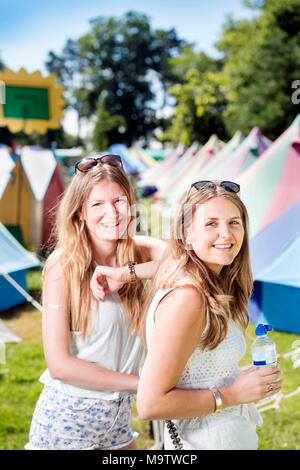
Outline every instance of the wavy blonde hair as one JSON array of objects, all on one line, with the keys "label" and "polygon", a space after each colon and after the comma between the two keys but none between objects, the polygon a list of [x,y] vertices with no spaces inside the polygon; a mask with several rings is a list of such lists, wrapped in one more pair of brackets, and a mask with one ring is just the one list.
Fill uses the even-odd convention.
[{"label": "wavy blonde hair", "polygon": [[[92,248],[87,228],[83,219],[80,215],[86,200],[93,186],[104,180],[118,183],[124,189],[130,208],[134,207],[135,203],[134,191],[123,169],[119,167],[98,164],[87,173],[77,172],[66,190],[57,211],[54,237],[56,241],[55,251],[59,257],[67,284],[69,296],[70,319],[71,329],[75,331],[80,331],[86,339],[92,328],[92,293],[90,287],[90,283],[94,268]],[[144,285],[142,281],[125,284],[118,292],[120,296],[124,309],[130,316],[132,334],[138,330],[140,320],[141,304],[144,294]],[[118,240],[116,254],[118,266],[124,266],[130,261],[141,262],[140,255],[134,240],[136,222],[136,218],[131,209],[130,219],[125,236]],[[50,264],[46,262],[43,272],[44,277]]]},{"label": "wavy blonde hair", "polygon": [[[229,319],[239,323],[245,334],[249,321],[249,315],[247,309],[248,302],[253,286],[253,281],[250,264],[248,228],[248,217],[246,207],[237,195],[228,191],[217,185],[215,189],[204,189],[198,190],[191,188],[183,197],[180,203],[179,208],[172,225],[171,235],[168,248],[165,253],[147,296],[141,324],[141,333],[144,343],[146,342],[145,334],[146,315],[157,289],[167,289],[190,285],[197,289],[203,299],[208,312],[208,327],[205,335],[201,341],[203,347],[213,351],[227,335]],[[238,207],[241,215],[244,231],[244,237],[240,251],[232,263],[223,267],[219,276],[214,273],[196,254],[193,250],[188,247],[186,241],[186,233],[192,222],[197,208],[213,197],[220,197],[228,199]]]}]

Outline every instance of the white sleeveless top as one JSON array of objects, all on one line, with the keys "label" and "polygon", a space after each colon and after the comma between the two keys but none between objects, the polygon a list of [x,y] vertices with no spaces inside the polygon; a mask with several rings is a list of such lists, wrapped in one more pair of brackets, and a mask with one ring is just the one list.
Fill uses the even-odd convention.
[{"label": "white sleeveless top", "polygon": [[[258,444],[255,427],[262,424],[262,419],[254,404],[246,404],[226,408],[215,413],[188,419],[174,420],[182,441],[184,449],[194,450],[209,449],[256,449]],[[208,314],[207,321],[199,343],[187,362],[177,385],[178,388],[189,389],[211,389],[231,385],[235,380],[241,371],[238,365],[246,350],[246,344],[242,333],[237,325],[233,321],[229,322],[227,337],[212,351],[202,348],[201,341],[208,328]],[[162,298],[173,289],[157,290],[149,309],[146,322],[146,334],[147,346],[149,349],[154,323],[154,315],[157,307]],[[165,449],[175,449],[168,435],[165,431]]]},{"label": "white sleeveless top", "polygon": [[[70,352],[72,356],[91,362],[110,370],[135,375],[139,375],[140,364],[144,350],[138,335],[132,335],[130,329],[130,322],[129,315],[123,311],[122,303],[118,293],[106,294],[104,301],[99,302],[98,310],[93,329],[85,343],[80,332],[70,332]],[[129,392],[94,390],[84,389],[52,378],[48,369],[42,375],[39,380],[47,386],[52,386],[64,393],[72,396],[79,397],[96,398],[108,400],[112,400],[135,392]]]}]

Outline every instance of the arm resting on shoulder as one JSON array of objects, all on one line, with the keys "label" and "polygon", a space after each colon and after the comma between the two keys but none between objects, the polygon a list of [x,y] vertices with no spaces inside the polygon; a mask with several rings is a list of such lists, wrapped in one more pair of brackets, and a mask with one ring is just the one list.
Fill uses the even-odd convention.
[{"label": "arm resting on shoulder", "polygon": [[145,236],[136,236],[135,239],[137,245],[140,251],[144,263],[136,265],[135,269],[137,277],[142,280],[152,279],[155,275],[159,265],[161,259],[168,245],[168,243],[162,240],[151,237]]}]

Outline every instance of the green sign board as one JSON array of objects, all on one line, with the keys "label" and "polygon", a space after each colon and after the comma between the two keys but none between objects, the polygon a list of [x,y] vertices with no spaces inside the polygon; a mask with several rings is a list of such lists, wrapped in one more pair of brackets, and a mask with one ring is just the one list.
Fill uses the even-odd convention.
[{"label": "green sign board", "polygon": [[36,88],[13,86],[6,86],[5,93],[6,91],[6,102],[3,106],[3,117],[6,118],[32,119],[43,120],[49,120],[49,113],[48,90],[47,88]]},{"label": "green sign board", "polygon": [[0,71],[0,87],[5,88],[4,95],[0,96],[0,128],[7,126],[12,133],[17,133],[21,131],[28,135],[35,131],[39,133],[43,134],[49,129],[59,129],[60,125],[60,120],[63,116],[63,109],[65,102],[62,95],[64,89],[57,83],[56,78],[53,74],[42,78],[41,71],[36,71],[29,75],[23,67],[17,73],[7,68]]}]

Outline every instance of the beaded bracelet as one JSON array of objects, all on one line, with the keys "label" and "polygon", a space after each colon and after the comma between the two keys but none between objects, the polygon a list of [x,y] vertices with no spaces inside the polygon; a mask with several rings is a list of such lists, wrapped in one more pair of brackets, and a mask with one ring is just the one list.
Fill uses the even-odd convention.
[{"label": "beaded bracelet", "polygon": [[183,444],[182,444],[174,423],[170,420],[166,420],[166,425],[172,441],[174,446],[175,446],[175,450],[179,450],[183,448]]},{"label": "beaded bracelet", "polygon": [[130,282],[136,282],[137,278],[134,265],[137,263],[130,261],[127,264],[129,270],[130,278]]}]

